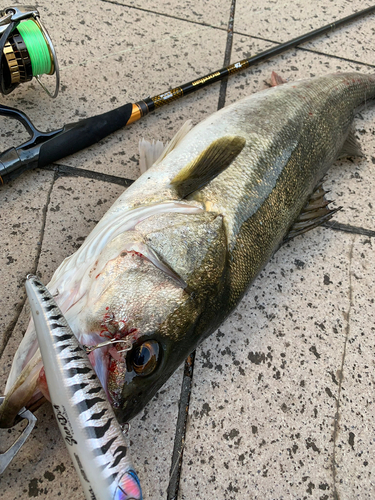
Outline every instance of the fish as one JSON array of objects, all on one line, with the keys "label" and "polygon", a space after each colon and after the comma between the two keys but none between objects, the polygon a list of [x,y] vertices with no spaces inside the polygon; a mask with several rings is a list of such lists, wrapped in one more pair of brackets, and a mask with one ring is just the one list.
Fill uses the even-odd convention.
[{"label": "fish", "polygon": [[[329,220],[340,207],[331,209],[322,182],[330,166],[338,157],[363,154],[352,125],[355,113],[375,97],[375,76],[357,73],[343,73],[286,83],[254,94],[215,113],[193,128],[185,124],[161,154],[146,154],[153,164],[118,199],[76,252],[58,267],[48,287],[81,344],[88,346],[105,345],[90,352],[89,358],[103,386],[119,422],[127,422],[141,410],[191,352],[216,329],[235,308],[253,281],[280,246],[288,240]],[[31,322],[14,358],[0,411],[0,427],[11,427],[20,407],[35,408],[45,398],[49,398],[34,328]]]},{"label": "fish", "polygon": [[77,472],[87,499],[108,500],[142,500],[140,481],[128,456],[128,451],[122,430],[116,419],[111,406],[96,374],[92,367],[84,348],[80,345],[50,293],[36,276],[29,275],[26,280],[26,289],[29,300],[43,362],[43,368],[45,373],[53,408],[60,430]]}]

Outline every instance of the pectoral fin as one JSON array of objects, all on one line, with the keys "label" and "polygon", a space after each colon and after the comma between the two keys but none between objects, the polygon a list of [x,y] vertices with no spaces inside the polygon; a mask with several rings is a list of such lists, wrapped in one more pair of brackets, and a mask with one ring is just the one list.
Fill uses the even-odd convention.
[{"label": "pectoral fin", "polygon": [[226,136],[214,141],[195,159],[182,169],[174,178],[171,183],[181,198],[184,198],[193,192],[201,188],[212,180],[229,166],[242,150],[245,145],[246,141],[243,137],[237,136]]},{"label": "pectoral fin", "polygon": [[321,183],[320,183],[313,192],[308,202],[303,209],[297,219],[284,239],[284,243],[295,237],[316,227],[331,219],[334,214],[343,207],[339,207],[331,210],[327,206],[332,202],[324,198],[328,191],[325,191]]}]

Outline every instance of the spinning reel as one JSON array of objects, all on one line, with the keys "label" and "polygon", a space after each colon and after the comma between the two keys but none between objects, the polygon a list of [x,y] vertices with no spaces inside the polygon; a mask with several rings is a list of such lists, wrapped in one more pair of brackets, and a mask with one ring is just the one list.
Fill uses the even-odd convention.
[{"label": "spinning reel", "polygon": [[[50,97],[55,98],[59,90],[59,69],[55,51],[51,40],[40,19],[38,10],[30,7],[12,7],[0,11],[0,52],[1,56],[0,67],[0,92],[4,95],[11,93],[19,84],[30,81],[34,76],[42,87]],[[50,92],[41,81],[40,78],[43,74],[56,76],[56,83],[54,93]]]}]

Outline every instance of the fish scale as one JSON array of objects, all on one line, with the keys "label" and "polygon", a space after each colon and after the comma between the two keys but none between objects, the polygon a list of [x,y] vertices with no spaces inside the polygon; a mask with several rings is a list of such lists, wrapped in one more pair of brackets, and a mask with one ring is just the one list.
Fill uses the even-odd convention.
[{"label": "fish scale", "polygon": [[60,430],[79,476],[87,499],[141,500],[142,496],[137,476],[128,457],[127,448],[121,427],[117,422],[110,404],[84,349],[78,342],[50,293],[36,277],[28,276],[26,287],[35,323],[51,400]]}]

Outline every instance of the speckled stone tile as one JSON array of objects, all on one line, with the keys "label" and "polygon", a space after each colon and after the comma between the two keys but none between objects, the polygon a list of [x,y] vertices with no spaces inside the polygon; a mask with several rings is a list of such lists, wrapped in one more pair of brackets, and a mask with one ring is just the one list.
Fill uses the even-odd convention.
[{"label": "speckled stone tile", "polygon": [[[11,500],[31,498],[37,497],[41,499],[62,498],[69,498],[73,500],[84,500],[79,481],[72,462],[57,426],[51,405],[47,405],[36,412],[38,422],[32,433],[12,463],[1,476],[0,499],[5,500]],[[1,430],[1,449],[6,444],[14,443],[19,431],[19,425],[10,430],[6,441],[4,434],[7,431]]]},{"label": "speckled stone tile", "polygon": [[[49,99],[37,83],[24,84],[6,98],[6,104],[26,111],[41,130],[59,128],[65,124],[105,112],[127,103],[137,101],[150,95],[155,95],[223,66],[226,32],[176,19],[171,19],[117,4],[102,1],[82,2],[52,0],[49,4],[40,7],[41,16],[49,30],[55,46],[61,69],[61,92],[56,100]],[[138,160],[138,143],[141,138],[169,141],[188,118],[197,122],[217,109],[219,85],[215,85],[166,108],[125,129],[121,130],[94,146],[73,156],[59,161],[63,164],[133,179],[139,177]]]},{"label": "speckled stone tile", "polygon": [[[0,242],[4,254],[11,242],[15,243],[15,250],[22,253],[23,260],[18,256],[16,298],[1,294],[2,310],[15,312],[13,304],[16,299],[20,303],[25,295],[23,284],[25,278],[35,265],[36,256],[32,247],[42,240],[40,232],[43,205],[47,205],[47,192],[50,198],[37,270],[44,282],[48,282],[54,271],[61,261],[79,247],[86,236],[124,188],[92,180],[83,179],[59,178],[54,182],[52,192],[53,173],[39,170],[19,178],[10,185],[4,186],[0,192],[0,196],[9,199],[8,203],[17,197],[18,204],[12,210],[9,206],[7,212],[20,225],[19,234],[8,236]],[[0,498],[10,500],[37,496],[41,498],[61,498],[84,499],[79,481],[65,446],[61,438],[50,405],[46,406],[37,411],[38,423],[32,434],[16,458],[1,477]],[[28,313],[23,311],[1,359],[0,381],[2,394],[5,385],[11,362],[28,322]],[[1,452],[14,441],[21,427],[17,426],[10,431],[0,429]],[[22,245],[27,228],[30,248],[24,251]],[[39,202],[42,206],[39,210],[33,209]],[[1,321],[5,321],[5,315],[1,313]],[[11,275],[6,278],[12,283]],[[108,185],[112,191],[108,195]]]},{"label": "speckled stone tile", "polygon": [[[38,422],[31,435],[15,459],[1,477],[0,500],[11,500],[37,497],[41,500],[64,498],[75,500],[85,500],[77,474],[57,426],[51,405],[45,405],[36,412]],[[128,436],[129,453],[140,479],[145,500],[166,499],[166,491],[168,484],[176,421],[179,392],[182,373],[181,369],[174,374],[144,411],[132,421]],[[0,430],[2,450],[15,441],[19,433],[20,425],[8,431]]]},{"label": "speckled stone tile", "polygon": [[[345,349],[349,350],[346,340],[351,287],[353,283],[351,260],[358,259],[366,286],[373,278],[370,253],[360,259],[358,244],[350,257],[354,237],[319,229],[297,239],[281,249],[255,282],[234,314],[199,348],[197,353],[179,499],[222,498],[226,499],[301,498],[332,499],[336,490],[332,470],[335,445],[335,425],[341,365]],[[336,461],[350,469],[352,477],[345,476],[351,488],[357,488],[358,498],[365,498],[368,486],[355,483],[355,471],[336,451]],[[357,426],[370,453],[373,436],[371,428],[351,413],[352,425]],[[368,325],[373,315],[372,311],[366,316],[352,308],[350,322],[362,321]],[[366,295],[366,287],[358,279],[355,294]],[[375,416],[373,407],[368,407],[368,419]],[[373,367],[374,355],[371,350],[368,361]],[[341,437],[341,422],[339,440],[347,440],[348,432]]]},{"label": "speckled stone tile", "polygon": [[144,500],[166,500],[172,456],[181,386],[183,371],[183,367],[180,367],[139,415],[132,420],[130,432],[131,438],[131,452],[136,470],[140,478]]},{"label": "speckled stone tile", "polygon": [[44,207],[49,196],[54,174],[50,172],[43,172],[38,175],[28,173],[4,187],[0,187],[0,230],[1,238],[0,267],[1,271],[0,276],[0,347],[4,341],[6,336],[11,333],[11,328],[21,310],[25,297],[25,292],[23,286],[24,279],[27,273],[33,270],[40,248],[44,219]]},{"label": "speckled stone tile", "polygon": [[[328,500],[339,487],[339,470],[334,484],[332,472],[334,422],[338,392],[338,378],[345,341],[345,315],[349,309],[348,256],[353,236],[335,235],[319,230],[291,243],[290,248],[281,250],[275,258],[279,264],[282,255],[302,241],[305,247],[286,259],[294,273],[279,271],[273,262],[262,276],[273,283],[263,287],[260,280],[250,289],[247,300],[240,305],[237,311],[198,352],[194,377],[195,384],[186,441],[179,499],[184,500],[203,498],[314,498]],[[332,190],[329,197],[345,208],[335,216],[335,220],[373,230],[375,226],[372,201],[374,189],[372,152],[373,148],[374,112],[366,109],[356,121],[357,133],[367,157],[338,162],[328,175],[325,185]],[[290,81],[337,71],[363,71],[363,67],[319,55],[295,50],[279,56],[229,80],[227,102],[233,102],[253,91],[262,90],[273,69]],[[315,263],[313,276],[305,277],[306,256],[316,252],[324,262]],[[247,57],[247,37],[235,36],[234,49],[237,55]],[[366,484],[358,484],[359,498],[365,498],[371,486],[366,475]],[[358,422],[361,431],[371,441],[371,428]],[[355,469],[351,468],[351,480],[353,489]],[[372,320],[367,317],[362,320],[368,325]],[[369,268],[368,279],[374,281]],[[327,248],[327,238],[332,242]],[[345,466],[344,457],[340,465]]]},{"label": "speckled stone tile", "polygon": [[123,193],[124,189],[120,186],[91,179],[64,177],[60,177],[55,181],[48,209],[48,213],[42,248],[39,262],[38,271],[43,282],[47,283],[60,263],[79,248],[87,236],[118,197]]},{"label": "speckled stone tile", "polygon": [[335,442],[336,480],[338,496],[342,500],[370,498],[375,497],[374,432],[374,418],[375,414],[374,401],[374,360],[375,344],[374,289],[373,263],[375,258],[374,245],[368,238],[357,238],[353,241],[351,267],[351,306],[348,310],[348,319],[346,337],[346,353],[342,369],[342,381],[340,403],[338,410],[338,417],[337,436]]},{"label": "speckled stone tile", "polygon": [[175,2],[167,0],[119,0],[120,4],[128,5],[133,7],[147,10],[167,16],[165,21],[169,23],[169,16],[188,20],[195,23],[201,23],[222,28],[226,28],[228,22],[231,0],[219,0],[208,3],[203,0],[186,0],[183,2]]},{"label": "speckled stone tile", "polygon": [[[245,0],[236,1],[235,31],[280,43],[285,42],[343,18],[373,5],[370,1],[363,2],[355,0],[349,2],[329,1],[311,2],[307,0],[302,0],[295,2],[276,2],[272,0],[256,0],[250,4]],[[373,53],[372,44],[368,42],[373,38],[375,14],[371,14],[335,30],[308,43],[303,44],[303,48],[364,63],[373,64]]]},{"label": "speckled stone tile", "polygon": [[334,219],[342,223],[374,230],[375,226],[374,194],[375,188],[375,110],[374,108],[365,110],[358,115],[354,123],[355,129],[365,157],[350,158],[343,161],[337,161],[334,166],[328,174],[324,185],[326,189],[331,191],[328,197],[335,202],[332,206],[341,206],[344,208],[335,215]]},{"label": "speckled stone tile", "polygon": [[[316,498],[320,500],[372,498],[374,481],[373,450],[373,336],[373,243],[368,239],[320,228],[296,240],[279,251],[229,320],[198,350],[181,480],[179,500]],[[53,0],[38,7],[54,42],[61,66],[62,90],[57,100],[51,101],[35,83],[22,86],[2,102],[26,111],[40,129],[52,129],[162,91],[222,67],[230,2],[221,0],[213,5],[193,0],[184,3],[131,0],[127,2]],[[338,59],[342,57],[373,65],[373,15],[305,46],[318,52],[293,50],[229,79],[227,104],[264,87],[273,69],[289,80],[347,70],[374,72],[372,68]],[[49,406],[37,411],[39,421],[33,435],[1,479],[0,498],[4,500],[33,497],[83,499],[80,484],[61,439]],[[138,138],[169,140],[188,117],[196,123],[217,108],[218,83],[165,108],[83,152],[59,163],[129,178],[138,177]],[[46,283],[61,260],[74,252],[123,188],[90,180],[61,178],[54,182],[38,269]],[[274,45],[269,41],[283,41],[369,5],[358,2],[320,2],[318,6],[310,2],[249,2],[237,1],[235,31],[243,33],[235,36],[231,61],[237,61]],[[133,458],[147,500],[166,499],[182,372],[181,368],[132,424],[129,436]],[[8,225],[0,242],[3,258],[7,259],[7,244],[13,244],[17,262],[11,263],[1,283],[1,305],[6,312],[0,317],[1,334],[13,319],[7,311],[23,301],[24,293],[21,282],[34,258],[42,212],[35,209],[35,220],[24,207],[44,207],[52,180],[52,172],[30,172],[4,191],[9,209],[10,222],[21,215],[24,222],[14,235]],[[337,221],[374,230],[374,112],[366,109],[355,123],[366,157],[337,163],[327,177],[326,183],[336,204],[345,206],[335,217]],[[28,319],[24,310],[0,361],[0,383],[3,388],[12,358]],[[1,128],[1,149],[20,142],[20,127]],[[0,429],[1,448],[19,433],[18,426],[4,436]]]}]

